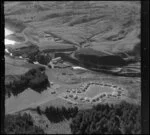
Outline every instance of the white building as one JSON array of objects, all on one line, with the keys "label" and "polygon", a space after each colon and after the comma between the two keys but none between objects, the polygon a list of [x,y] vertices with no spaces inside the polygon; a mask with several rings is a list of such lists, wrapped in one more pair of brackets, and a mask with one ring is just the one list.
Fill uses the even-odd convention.
[{"label": "white building", "polygon": [[35,61],[37,62],[32,62],[35,64],[39,64],[39,62]]},{"label": "white building", "polygon": [[75,70],[79,69],[83,70],[87,70],[88,69],[84,68],[78,66],[75,66],[71,68]]},{"label": "white building", "polygon": [[24,57],[20,56],[18,57],[21,59]]},{"label": "white building", "polygon": [[5,52],[10,53],[8,49],[6,47]]}]

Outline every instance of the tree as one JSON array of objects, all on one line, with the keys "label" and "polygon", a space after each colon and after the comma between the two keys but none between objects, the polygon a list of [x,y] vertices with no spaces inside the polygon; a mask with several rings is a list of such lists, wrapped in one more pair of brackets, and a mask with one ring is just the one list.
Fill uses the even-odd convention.
[{"label": "tree", "polygon": [[42,113],[40,107],[38,105],[37,110],[38,114],[41,115]]}]

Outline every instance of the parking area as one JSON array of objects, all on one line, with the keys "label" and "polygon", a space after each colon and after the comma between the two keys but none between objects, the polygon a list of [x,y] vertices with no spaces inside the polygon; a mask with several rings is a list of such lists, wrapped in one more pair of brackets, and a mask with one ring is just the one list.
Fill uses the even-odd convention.
[{"label": "parking area", "polygon": [[125,92],[124,94],[125,89],[124,89],[119,86],[107,83],[99,82],[85,82],[87,83],[82,83],[79,87],[71,89],[68,89],[60,96],[64,99],[77,104],[92,104],[104,102],[107,100],[112,99],[112,98],[118,100],[122,97],[120,96],[125,96]]}]

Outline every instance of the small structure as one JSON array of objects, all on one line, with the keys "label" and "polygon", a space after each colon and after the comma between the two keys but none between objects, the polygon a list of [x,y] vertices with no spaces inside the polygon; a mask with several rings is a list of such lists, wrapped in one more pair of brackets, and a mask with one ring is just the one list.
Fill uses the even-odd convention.
[{"label": "small structure", "polygon": [[36,62],[32,62],[35,64],[39,64],[39,62],[35,61]]},{"label": "small structure", "polygon": [[115,92],[114,90],[112,93],[112,96],[116,96],[117,94],[116,90]]},{"label": "small structure", "polygon": [[73,96],[74,95],[70,95],[68,96],[72,98]]},{"label": "small structure", "polygon": [[117,88],[117,86],[116,85],[112,85],[113,88]]},{"label": "small structure", "polygon": [[75,93],[77,91],[73,90],[72,93]]},{"label": "small structure", "polygon": [[120,87],[117,89],[121,91],[123,89]]},{"label": "small structure", "polygon": [[84,100],[83,96],[82,98],[81,96],[80,100]]},{"label": "small structure", "polygon": [[51,94],[55,94],[57,92],[53,91],[52,90]]},{"label": "small structure", "polygon": [[93,99],[92,98],[92,102],[95,102],[97,100]]},{"label": "small structure", "polygon": [[70,90],[67,90],[67,92],[70,92]]},{"label": "small structure", "polygon": [[51,60],[48,64],[48,67],[53,69],[54,67],[54,65]]},{"label": "small structure", "polygon": [[76,94],[74,97],[75,100],[79,98],[78,97]]},{"label": "small structure", "polygon": [[54,85],[54,82],[50,82],[50,85]]},{"label": "small structure", "polygon": [[5,52],[10,53],[8,49],[6,47]]},{"label": "small structure", "polygon": [[50,61],[54,64],[55,64],[60,61],[61,61],[61,57],[57,57],[53,59]]},{"label": "small structure", "polygon": [[90,102],[90,99],[86,99],[87,102]]},{"label": "small structure", "polygon": [[86,70],[88,69],[77,66],[73,66],[72,69],[77,70],[78,69],[82,70]]},{"label": "small structure", "polygon": [[100,98],[96,98],[96,101],[99,101]]},{"label": "small structure", "polygon": [[67,99],[69,97],[66,95],[63,97]]},{"label": "small structure", "polygon": [[81,93],[81,91],[77,91],[77,93]]},{"label": "small structure", "polygon": [[87,100],[88,98],[89,97],[85,97],[84,100]]},{"label": "small structure", "polygon": [[24,57],[20,56],[18,57],[21,59]]},{"label": "small structure", "polygon": [[59,41],[61,39],[57,37],[54,38],[55,41]]}]

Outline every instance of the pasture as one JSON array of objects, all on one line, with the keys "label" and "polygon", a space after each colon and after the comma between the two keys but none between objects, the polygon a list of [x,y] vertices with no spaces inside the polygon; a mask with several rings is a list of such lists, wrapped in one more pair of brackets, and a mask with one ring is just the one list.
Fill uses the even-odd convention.
[{"label": "pasture", "polygon": [[6,114],[9,113],[20,111],[24,109],[30,108],[31,107],[35,107],[41,104],[43,104],[51,100],[54,100],[56,97],[55,96],[51,94],[51,89],[46,90],[41,93],[36,92],[29,88],[30,89],[27,89],[21,93],[17,96],[12,96],[9,98],[5,100],[5,112]]},{"label": "pasture", "polygon": [[109,87],[102,86],[96,85],[91,85],[87,88],[87,92],[84,94],[88,95],[86,96],[92,98],[100,94],[105,93],[112,93],[113,91],[113,89]]}]

